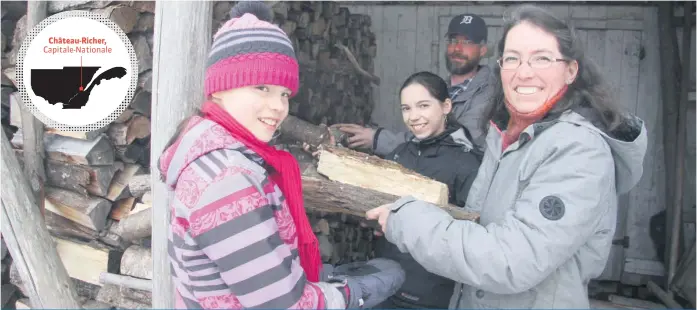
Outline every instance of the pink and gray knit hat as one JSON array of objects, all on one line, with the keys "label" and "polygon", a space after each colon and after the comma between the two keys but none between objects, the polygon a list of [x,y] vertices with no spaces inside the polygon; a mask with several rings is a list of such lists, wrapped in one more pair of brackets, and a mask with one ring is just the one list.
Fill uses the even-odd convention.
[{"label": "pink and gray knit hat", "polygon": [[222,26],[213,37],[213,43],[208,57],[205,81],[205,95],[209,96],[216,92],[247,86],[262,84],[284,86],[291,90],[293,96],[297,93],[299,85],[299,69],[293,46],[285,32],[271,22],[273,18],[273,14],[268,6],[262,2],[250,1],[240,1],[230,12],[231,19]]}]

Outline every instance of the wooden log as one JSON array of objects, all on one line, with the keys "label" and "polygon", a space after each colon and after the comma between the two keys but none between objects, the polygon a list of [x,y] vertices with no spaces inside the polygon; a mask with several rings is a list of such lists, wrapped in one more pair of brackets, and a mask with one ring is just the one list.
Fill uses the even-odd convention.
[{"label": "wooden log", "polygon": [[98,301],[115,307],[121,309],[151,309],[154,308],[150,305],[137,302],[123,297],[120,290],[119,286],[111,284],[104,284],[100,290],[96,299]]},{"label": "wooden log", "polygon": [[108,126],[107,135],[112,143],[116,146],[126,146],[130,144],[127,140],[128,124],[124,123],[113,123]]},{"label": "wooden log", "polygon": [[98,280],[102,272],[108,272],[109,262],[109,251],[104,248],[97,248],[84,244],[59,238],[54,238],[58,253],[70,277],[76,279],[95,285],[100,286],[103,284]]},{"label": "wooden log", "polygon": [[146,90],[141,90],[136,93],[129,107],[142,115],[149,116],[151,115],[151,93]]},{"label": "wooden log", "polygon": [[[5,135],[0,135],[1,143],[0,169],[2,177],[7,181],[1,186],[2,208],[2,215],[0,219],[3,237],[13,258],[13,265],[18,267],[19,274],[35,307],[40,308],[60,308],[75,309],[79,307],[75,287],[70,283],[68,274],[58,255],[57,249],[46,227],[41,224],[43,220],[28,181],[24,174],[20,171],[18,162]],[[64,285],[55,285],[62,282]]]},{"label": "wooden log", "polygon": [[347,47],[340,43],[336,43],[335,46],[342,50],[345,54],[347,58],[354,67],[357,72],[368,79],[376,85],[380,85],[380,78],[375,75],[371,73],[366,71],[360,67],[360,65],[353,54]]},{"label": "wooden log", "polygon": [[46,164],[47,180],[49,186],[57,187],[74,191],[83,195],[93,195],[103,197],[107,195],[109,186],[119,166],[115,165],[105,166],[89,166],[69,164],[52,160],[48,160]]},{"label": "wooden log", "polygon": [[135,52],[138,59],[139,73],[152,69],[152,65],[153,61],[152,54],[150,46],[147,41],[147,36],[140,34],[133,34],[128,36],[130,38]]},{"label": "wooden log", "polygon": [[131,178],[128,182],[128,187],[130,192],[133,197],[137,197],[139,198],[143,196],[146,192],[150,192],[151,188],[151,174],[142,174],[140,175],[136,175]]},{"label": "wooden log", "polygon": [[[152,292],[150,291],[137,289],[121,286],[120,288],[120,292],[124,299],[135,301],[139,303],[146,304],[152,304]],[[150,280],[142,280],[147,281],[153,282]]]},{"label": "wooden log", "polygon": [[87,140],[92,140],[96,138],[105,132],[106,132],[107,127],[104,127],[93,131],[85,132],[68,132],[57,129],[50,128],[46,128],[46,133],[49,133],[67,137],[71,137],[76,139]]},{"label": "wooden log", "polygon": [[53,208],[53,205],[47,204],[45,215],[45,224],[52,236],[67,239],[77,240],[87,242],[97,239],[99,237],[99,233],[95,230],[76,223],[60,215],[60,211]]},{"label": "wooden log", "polygon": [[122,199],[115,202],[110,213],[110,218],[119,221],[128,216],[135,205],[136,197],[130,197],[128,198]]},{"label": "wooden log", "polygon": [[[212,25],[211,20],[213,3],[209,1],[163,1],[157,3],[155,16],[154,45],[152,105],[152,136],[159,138],[152,140],[151,158],[159,158],[167,141],[161,137],[169,137],[173,135],[178,124],[186,117],[190,115],[205,98],[202,92],[205,68],[211,42]],[[154,276],[152,308],[173,308],[174,298],[167,247],[169,220],[169,202],[166,185],[153,176],[153,193],[158,199],[153,202],[152,253],[153,263],[151,272]],[[182,20],[188,21],[182,24]]]},{"label": "wooden log", "polygon": [[139,20],[139,16],[138,12],[135,8],[125,5],[113,5],[105,8],[97,9],[91,11],[106,17],[110,19],[120,27],[125,33],[129,33],[134,30],[135,27]]},{"label": "wooden log", "polygon": [[147,12],[143,12],[145,13],[141,13],[135,26],[133,30],[136,31],[144,32],[151,31],[154,29],[154,14]]},{"label": "wooden log", "polygon": [[[384,204],[388,204],[393,202],[400,198],[399,196],[338,182],[319,177],[303,176],[302,180],[303,188],[303,195],[306,209],[314,211],[320,211],[349,214],[364,218],[366,211],[377,207]],[[463,220],[478,221],[479,214],[468,212],[461,208],[450,204],[438,205],[456,219]]]},{"label": "wooden log", "polygon": [[[150,249],[135,245],[132,245],[126,249],[121,259],[120,274],[143,279],[153,279],[153,258]],[[157,288],[153,286],[154,289]]]},{"label": "wooden log", "polygon": [[56,213],[77,223],[94,230],[99,231],[105,228],[107,218],[110,212],[112,206],[111,202],[103,198],[92,196],[84,196],[71,191],[52,187],[46,187],[46,204],[51,205],[46,208],[56,209]]},{"label": "wooden log", "polygon": [[152,70],[148,70],[139,74],[138,85],[139,88],[150,93],[152,93]]},{"label": "wooden log", "polygon": [[131,213],[120,221],[118,230],[116,233],[121,237],[124,242],[131,242],[151,236],[152,232],[152,208],[148,208],[136,213]]},{"label": "wooden log", "polygon": [[372,156],[345,148],[328,147],[320,151],[317,171],[331,180],[360,187],[374,190],[398,196],[412,195],[417,198],[443,207],[448,205],[448,188],[445,184],[423,176],[402,166],[395,162],[382,159],[376,156]]},{"label": "wooden log", "polygon": [[115,123],[122,124],[127,122],[133,116],[135,111],[132,109],[128,108],[126,109],[125,109],[123,113],[115,120],[112,122]]},{"label": "wooden log", "polygon": [[[52,134],[44,134],[44,142],[47,155],[47,158],[54,160],[73,164],[92,165],[110,165],[114,164],[114,151],[112,145],[105,136],[99,136],[93,140],[84,140]],[[20,148],[26,151],[28,150],[24,147],[23,135],[18,131],[12,139],[12,145],[16,148]]]},{"label": "wooden log", "polygon": [[112,284],[124,287],[148,291],[152,291],[152,281],[150,280],[143,279],[122,275],[104,272],[100,276],[100,282],[103,284]]},{"label": "wooden log", "polygon": [[326,127],[314,125],[299,118],[288,114],[288,117],[282,122],[280,130],[282,134],[298,141],[305,142],[314,147],[324,144],[330,143],[330,132]]},{"label": "wooden log", "polygon": [[130,197],[133,197],[128,187],[130,180],[137,174],[143,171],[143,167],[137,164],[126,164],[123,170],[117,172],[111,182],[106,199],[113,201],[119,200]]},{"label": "wooden log", "polygon": [[128,123],[127,122],[128,128],[126,139],[127,143],[132,144],[137,139],[143,139],[150,136],[150,121],[148,117],[141,115],[134,115]]}]

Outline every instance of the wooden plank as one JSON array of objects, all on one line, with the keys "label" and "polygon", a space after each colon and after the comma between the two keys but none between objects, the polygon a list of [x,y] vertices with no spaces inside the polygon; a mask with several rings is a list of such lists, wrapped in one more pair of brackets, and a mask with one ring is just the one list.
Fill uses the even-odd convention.
[{"label": "wooden plank", "polygon": [[[22,117],[22,125],[21,130],[23,138],[24,172],[26,174],[38,207],[42,215],[44,214],[44,183],[46,180],[46,175],[44,161],[46,154],[44,136],[44,124],[29,111],[26,105],[22,105],[21,113]],[[41,1],[27,3],[26,30],[32,29],[47,17],[47,2]]]},{"label": "wooden plank", "polygon": [[[644,161],[644,169],[643,174],[637,185],[629,194],[631,210],[627,217],[627,235],[630,239],[630,246],[625,251],[625,259],[646,258],[654,258],[656,254],[653,243],[648,236],[648,224],[650,217],[662,210],[665,203],[665,193],[663,189],[665,185],[665,166],[663,141],[664,119],[661,92],[656,91],[656,85],[661,85],[661,67],[666,64],[661,60],[659,42],[657,11],[655,7],[646,7],[644,14],[644,28],[641,39],[642,46],[647,49],[644,57],[639,63],[639,74],[636,110],[636,115],[644,120],[647,130],[647,139],[653,142],[648,145]],[[623,276],[623,283],[636,284],[635,277]]]},{"label": "wooden plank", "polygon": [[[152,140],[151,151],[151,158],[159,158],[169,137],[175,132],[177,125],[205,99],[202,92],[206,63],[211,42],[212,25],[211,20],[213,3],[208,1],[167,2],[162,0],[156,4],[154,35],[152,109],[152,135],[160,138]],[[169,200],[166,185],[153,174],[153,220],[152,227],[153,289],[152,308],[173,308],[174,298],[167,247],[169,220]],[[182,103],[173,105],[172,101]],[[181,23],[182,19],[189,22]]]},{"label": "wooden plank", "polygon": [[414,58],[414,71],[432,71],[435,67],[431,59],[432,50],[431,46],[439,40],[439,36],[433,36],[433,29],[435,25],[434,6],[417,5],[416,10],[416,39]]},{"label": "wooden plank", "polygon": [[53,308],[76,309],[80,306],[75,288],[69,280],[68,274],[59,257],[55,246],[46,227],[42,225],[43,220],[28,181],[26,177],[20,169],[19,164],[5,135],[0,135],[2,156],[0,158],[2,162],[0,166],[1,174],[6,181],[1,187],[2,207],[2,216],[0,216],[3,238],[13,259],[13,265],[16,266],[34,306],[38,308]]}]

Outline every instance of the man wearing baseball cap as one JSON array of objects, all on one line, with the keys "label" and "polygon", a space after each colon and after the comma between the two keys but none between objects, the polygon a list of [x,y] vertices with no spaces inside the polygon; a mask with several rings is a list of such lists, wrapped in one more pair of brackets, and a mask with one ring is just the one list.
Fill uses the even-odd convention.
[{"label": "man wearing baseball cap", "polygon": [[[481,127],[481,122],[492,94],[494,75],[492,70],[487,66],[479,65],[480,59],[488,53],[487,45],[488,33],[485,21],[480,17],[474,14],[461,14],[452,18],[444,38],[448,41],[445,56],[445,65],[451,76],[445,80],[450,84],[450,95],[453,105],[451,116],[468,130],[478,153],[483,154],[485,146],[484,140],[486,133]],[[384,128],[373,129],[354,124],[335,124],[334,127],[351,135],[348,139],[348,147],[353,148],[363,148],[372,149],[373,153],[383,157],[391,152],[399,145],[409,140],[412,136],[410,132],[394,132]]]}]

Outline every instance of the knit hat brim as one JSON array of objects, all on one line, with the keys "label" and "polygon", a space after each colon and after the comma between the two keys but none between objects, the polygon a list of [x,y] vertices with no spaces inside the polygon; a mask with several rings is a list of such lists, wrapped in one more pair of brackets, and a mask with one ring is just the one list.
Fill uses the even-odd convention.
[{"label": "knit hat brim", "polygon": [[296,95],[299,87],[299,68],[296,60],[286,55],[270,52],[266,53],[243,54],[227,58],[217,62],[209,67],[206,72],[205,91],[206,97],[216,92],[253,85],[274,85],[286,87],[292,92],[291,96]]}]

